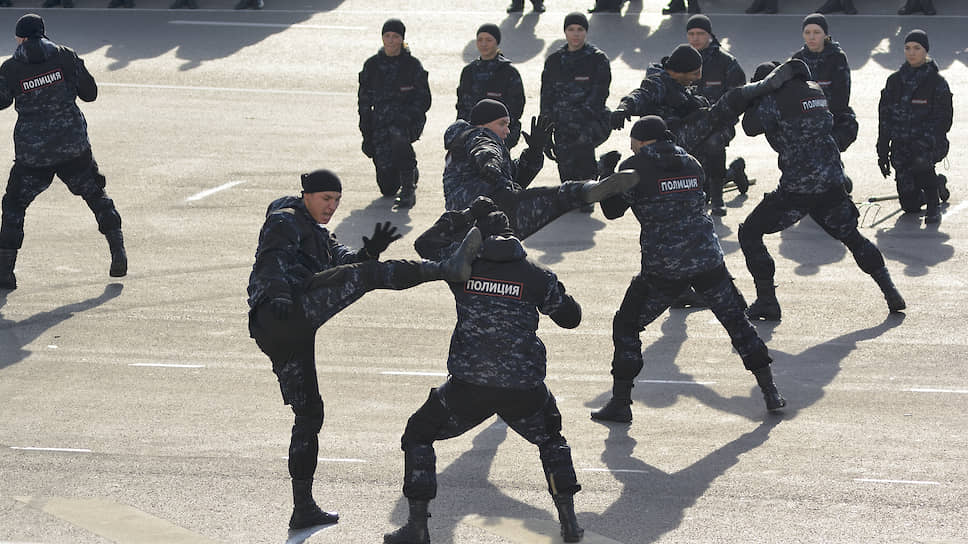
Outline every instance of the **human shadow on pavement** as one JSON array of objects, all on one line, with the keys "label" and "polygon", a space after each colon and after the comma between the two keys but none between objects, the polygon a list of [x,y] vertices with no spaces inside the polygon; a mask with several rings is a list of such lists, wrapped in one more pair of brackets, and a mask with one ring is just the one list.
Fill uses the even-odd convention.
[{"label": "human shadow on pavement", "polygon": [[[523,63],[541,54],[544,50],[546,41],[535,36],[535,29],[539,19],[539,14],[532,12],[523,14],[519,12],[510,14],[498,24],[502,37],[500,48],[503,54],[515,64]],[[479,54],[476,45],[476,36],[472,37],[464,48],[462,56],[465,63],[469,63],[478,58]],[[526,89],[537,88],[540,78],[540,74],[521,73]],[[481,19],[480,24],[491,22]]]},{"label": "human shadow on pavement", "polygon": [[[31,316],[18,322],[6,319],[0,311],[0,370],[24,360],[32,353],[23,348],[39,337],[45,332],[78,313],[97,307],[120,295],[123,289],[123,284],[117,283],[112,283],[105,286],[104,290],[100,295]],[[1,291],[0,296],[0,310],[5,306],[8,296],[7,291]]]},{"label": "human shadow on pavement", "polygon": [[875,234],[877,247],[881,250],[886,260],[904,263],[903,273],[907,276],[916,277],[926,275],[933,267],[954,257],[954,247],[949,243],[951,236],[940,231],[945,223],[921,226],[922,221],[918,214],[902,214],[890,229],[877,229]]},{"label": "human shadow on pavement", "polygon": [[544,253],[536,259],[541,263],[549,266],[561,262],[564,258],[565,253],[574,252],[580,252],[594,247],[594,241],[595,233],[605,227],[605,223],[589,214],[573,210],[556,219],[534,234],[527,238],[524,242],[525,248],[539,250]]},{"label": "human shadow on pavement", "polygon": [[[370,202],[366,207],[352,210],[349,214],[343,216],[332,232],[340,242],[353,248],[362,248],[362,236],[371,237],[376,223],[388,221],[397,228],[397,233],[406,237],[413,229],[408,210],[394,210],[394,198],[380,196]],[[395,243],[390,245],[391,249],[395,247]]]},{"label": "human shadow on pavement", "polygon": [[797,275],[804,276],[814,275],[818,273],[822,265],[840,262],[845,257],[847,250],[844,244],[830,236],[809,217],[805,217],[793,225],[777,234],[781,238],[778,250],[780,255],[799,264],[794,270]]}]

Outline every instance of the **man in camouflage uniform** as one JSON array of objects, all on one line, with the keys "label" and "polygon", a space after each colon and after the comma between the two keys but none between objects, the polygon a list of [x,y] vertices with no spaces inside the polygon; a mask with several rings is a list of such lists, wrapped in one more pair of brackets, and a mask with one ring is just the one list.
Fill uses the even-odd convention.
[{"label": "man in camouflage uniform", "polygon": [[[546,59],[542,73],[540,97],[540,111],[543,116],[549,117],[555,126],[555,137],[549,148],[549,156],[557,160],[560,180],[593,179],[597,174],[595,155],[595,148],[609,137],[609,111],[605,105],[611,80],[610,64],[607,55],[594,45],[587,43],[588,20],[582,13],[574,12],[567,15],[564,21],[566,43]],[[582,211],[590,213],[595,209],[589,204],[581,207]]]},{"label": "man in camouflage uniform", "polygon": [[318,435],[323,422],[323,402],[319,393],[314,354],[316,329],[369,291],[376,289],[404,289],[432,280],[465,281],[470,275],[470,265],[480,248],[480,233],[472,230],[451,258],[439,262],[394,260],[378,262],[379,254],[400,237],[389,222],[377,225],[371,238],[363,237],[363,249],[354,250],[339,243],[325,227],[338,207],[342,192],[340,179],[327,169],[302,175],[303,195],[279,198],[269,205],[261,233],[248,289],[250,335],[269,358],[279,382],[284,403],[290,405],[295,416],[289,451],[289,470],[292,480],[294,507],[289,526],[294,529],[335,522],[339,515],[321,510],[312,498],[312,484],[318,455]]},{"label": "man in camouflage uniform", "polygon": [[548,141],[553,128],[548,118],[541,116],[532,119],[531,134],[524,132],[523,136],[529,147],[516,160],[512,160],[505,142],[509,129],[510,118],[506,106],[494,100],[484,99],[474,106],[469,121],[458,120],[445,131],[444,140],[448,152],[443,175],[443,185],[446,209],[457,210],[467,207],[479,196],[489,196],[509,216],[513,230],[518,238],[523,240],[567,211],[595,202],[624,190],[636,182],[633,177],[618,175],[599,181],[567,181],[556,187],[539,187],[525,189],[539,172],[543,164],[542,150]]},{"label": "man in camouflage uniform", "polygon": [[461,435],[496,414],[526,440],[537,445],[550,492],[559,514],[561,533],[566,542],[580,542],[583,533],[575,517],[573,495],[580,490],[567,441],[561,434],[561,417],[554,398],[544,382],[546,371],[545,347],[536,334],[540,311],[564,329],[577,327],[581,319],[580,307],[550,270],[530,260],[518,239],[513,236],[506,216],[488,199],[480,198],[468,210],[446,212],[414,245],[424,258],[438,258],[449,253],[475,222],[484,237],[482,252],[468,281],[449,283],[457,304],[458,320],[452,336],[447,366],[449,377],[442,386],[432,389],[426,402],[410,417],[401,441],[405,457],[404,495],[409,500],[410,514],[406,526],[384,536],[384,543],[399,544],[429,543],[427,505],[436,495],[436,469],[433,442]]},{"label": "man in camouflage uniform", "polygon": [[426,122],[426,112],[430,109],[432,99],[428,81],[428,75],[417,58],[412,55],[404,40],[406,28],[400,19],[389,19],[384,24],[381,32],[384,45],[377,54],[368,59],[359,75],[358,106],[363,153],[374,161],[378,186],[384,196],[391,196],[401,191],[395,203],[401,208],[412,208],[416,201],[415,191],[419,175],[416,157],[412,144],[420,138]]},{"label": "man in camouflage uniform", "polygon": [[505,141],[508,149],[513,149],[519,140],[521,132],[521,117],[526,103],[522,80],[518,71],[498,47],[501,40],[501,33],[498,26],[490,23],[482,25],[478,30],[476,44],[481,56],[463,68],[457,90],[457,119],[470,121],[472,108],[482,99],[493,99],[502,103],[508,108],[510,119],[510,132]]},{"label": "man in camouflage uniform", "polygon": [[[836,141],[832,135],[833,121],[823,90],[815,81],[809,81],[809,72],[804,64],[803,75],[784,84],[778,91],[753,102],[743,117],[743,129],[749,137],[764,134],[771,146],[778,154],[778,163],[781,173],[778,188],[767,194],[739,227],[738,239],[757,290],[757,298],[747,311],[752,319],[779,320],[781,313],[774,286],[775,265],[763,241],[764,234],[780,232],[808,215],[830,235],[845,244],[861,270],[871,275],[884,294],[890,312],[899,312],[905,308],[905,302],[895,287],[879,250],[857,230],[859,212],[844,189],[844,172]],[[763,63],[757,69],[753,79],[761,78],[773,68],[773,63]],[[794,58],[786,64],[803,62]]]},{"label": "man in camouflage uniform", "polygon": [[711,218],[704,212],[703,171],[698,161],[672,142],[673,138],[662,119],[656,116],[646,116],[636,122],[631,131],[631,147],[635,155],[621,164],[621,169],[633,169],[640,178],[638,185],[625,193],[605,200],[601,204],[607,219],[620,218],[629,207],[641,225],[640,241],[642,260],[641,272],[634,277],[613,320],[614,355],[612,360],[613,396],[603,408],[590,414],[593,419],[623,422],[632,421],[631,394],[635,378],[643,368],[642,345],[638,334],[664,312],[687,286],[692,286],[704,297],[713,313],[726,330],[745,367],[753,373],[762,392],[768,410],[776,412],[786,404],[774,383],[770,366],[772,360],[765,345],[745,314],[746,304],[726,268],[721,247]]},{"label": "man in camouflage uniform", "polygon": [[112,200],[105,193],[105,177],[101,175],[92,154],[85,118],[75,102],[77,98],[90,102],[97,98],[97,84],[73,49],[55,44],[46,37],[43,18],[34,14],[27,14],[19,19],[16,28],[18,46],[13,56],[0,66],[0,110],[16,102],[18,117],[14,131],[15,159],[2,201],[2,219],[0,223],[0,289],[16,289],[14,270],[17,254],[23,242],[25,211],[34,199],[51,185],[54,175],[59,177],[73,194],[82,197],[95,216],[99,230],[107,239],[111,254],[110,277],[126,276],[127,264],[121,228],[121,219]]}]

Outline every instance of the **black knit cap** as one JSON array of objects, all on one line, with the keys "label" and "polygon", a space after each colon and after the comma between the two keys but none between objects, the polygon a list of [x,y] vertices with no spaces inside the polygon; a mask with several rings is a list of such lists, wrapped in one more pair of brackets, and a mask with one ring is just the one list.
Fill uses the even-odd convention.
[{"label": "black knit cap", "polygon": [[491,236],[514,235],[510,227],[509,219],[505,213],[501,211],[492,211],[485,216],[477,220],[476,224],[484,238]]},{"label": "black knit cap", "polygon": [[406,28],[403,22],[399,19],[391,18],[384,23],[381,31],[381,35],[390,32],[394,32],[400,35],[402,38],[405,37]]},{"label": "black knit cap", "polygon": [[572,12],[565,16],[564,22],[563,29],[567,29],[567,27],[573,24],[577,24],[583,27],[587,31],[589,27],[588,19],[583,13],[577,12]]},{"label": "black knit cap", "polygon": [[751,83],[761,81],[768,75],[777,67],[781,64],[777,61],[768,61],[762,63],[757,66],[751,79]]},{"label": "black knit cap", "polygon": [[301,181],[303,192],[308,193],[313,193],[329,191],[342,193],[341,181],[331,170],[321,169],[308,173],[301,174]]},{"label": "black knit cap", "polygon": [[697,28],[701,29],[712,35],[713,33],[710,19],[706,15],[700,14],[695,14],[688,19],[686,27],[686,32],[692,29]]},{"label": "black knit cap", "polygon": [[471,109],[470,124],[479,126],[487,124],[495,120],[505,117],[509,117],[509,113],[507,107],[501,102],[491,99],[482,99]]},{"label": "black knit cap", "polygon": [[498,26],[491,23],[487,23],[480,26],[477,31],[476,36],[483,32],[492,35],[499,45],[501,41],[501,32]]},{"label": "black knit cap", "polygon": [[649,115],[641,118],[633,124],[631,131],[630,136],[636,140],[644,142],[646,141],[664,139],[666,138],[667,126],[661,117],[654,115]]},{"label": "black knit cap", "polygon": [[38,38],[45,37],[45,26],[43,18],[37,14],[29,13],[24,15],[17,21],[16,28],[16,36],[22,38]]},{"label": "black knit cap", "polygon": [[815,24],[819,26],[823,29],[825,35],[829,33],[829,29],[827,21],[824,15],[820,13],[812,13],[804,18],[802,24],[802,29],[811,24]]},{"label": "black knit cap", "polygon": [[663,67],[674,72],[685,73],[692,72],[702,67],[702,56],[697,50],[688,44],[680,44],[669,57],[663,59]]},{"label": "black knit cap", "polygon": [[916,29],[911,31],[905,36],[904,43],[913,42],[919,43],[926,51],[929,51],[929,42],[927,33],[923,30],[919,29]]}]

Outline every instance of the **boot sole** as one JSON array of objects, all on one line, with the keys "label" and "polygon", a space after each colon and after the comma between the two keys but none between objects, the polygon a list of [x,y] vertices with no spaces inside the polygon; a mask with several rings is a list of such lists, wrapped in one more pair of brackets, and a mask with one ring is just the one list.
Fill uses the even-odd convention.
[{"label": "boot sole", "polygon": [[633,170],[624,170],[611,175],[605,179],[600,181],[595,185],[584,192],[583,199],[588,203],[592,203],[599,202],[611,196],[622,193],[635,187],[639,182],[639,174]]}]

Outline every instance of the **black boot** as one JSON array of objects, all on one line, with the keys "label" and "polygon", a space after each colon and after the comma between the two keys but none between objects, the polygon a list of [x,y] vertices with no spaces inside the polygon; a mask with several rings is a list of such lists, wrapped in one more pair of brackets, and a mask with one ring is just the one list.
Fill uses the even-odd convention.
[{"label": "black boot", "polygon": [[532,11],[536,13],[542,13],[546,11],[543,0],[532,0]]},{"label": "black boot", "polygon": [[762,13],[769,14],[774,14],[778,13],[778,0],[765,0],[763,10],[762,8]]},{"label": "black boot", "polygon": [[756,287],[757,299],[749,307],[746,312],[749,319],[756,320],[779,321],[781,317],[781,312],[779,304],[775,294],[775,289],[772,278],[767,280],[753,279]]},{"label": "black boot", "polygon": [[635,171],[628,170],[615,173],[602,180],[593,180],[585,182],[581,191],[583,200],[587,203],[595,203],[614,195],[622,193],[636,186],[639,181],[639,176]]},{"label": "black boot", "polygon": [[745,171],[745,160],[742,158],[737,158],[731,162],[725,173],[724,183],[732,182],[736,187],[739,194],[744,195],[747,193],[750,183]]},{"label": "black boot", "polygon": [[509,13],[522,12],[524,8],[524,0],[512,0],[511,4],[510,4],[506,10],[508,14]]},{"label": "black boot", "polygon": [[845,14],[853,15],[858,13],[858,11],[854,5],[853,0],[842,0],[843,10]]},{"label": "black boot", "polygon": [[727,211],[725,205],[723,195],[723,189],[724,179],[711,178],[708,180],[709,186],[709,193],[710,201],[709,205],[711,214],[720,217],[727,215]]},{"label": "black boot", "polygon": [[936,10],[933,4],[933,0],[921,0],[921,8],[924,15],[936,15]]},{"label": "black boot", "polygon": [[594,7],[588,9],[588,13],[616,13],[620,12],[624,0],[596,0]]},{"label": "black boot", "polygon": [[409,517],[407,523],[402,527],[390,533],[384,534],[384,544],[428,544],[430,543],[427,519],[431,517],[428,511],[429,501],[409,499]]},{"label": "black boot", "polygon": [[573,495],[554,495],[553,500],[559,515],[559,520],[561,527],[561,532],[564,542],[581,542],[584,531],[578,524],[574,508]]},{"label": "black boot", "polygon": [[688,4],[688,13],[693,14],[697,14],[701,13],[701,8],[698,0],[689,0]]},{"label": "black boot", "polygon": [[627,423],[632,421],[632,413],[630,407],[632,403],[631,396],[631,391],[634,386],[633,380],[623,380],[615,379],[613,386],[613,394],[611,398],[604,407],[597,411],[591,412],[591,418],[597,420]]},{"label": "black boot", "polygon": [[875,271],[871,275],[881,290],[884,295],[891,313],[900,312],[906,308],[906,304],[903,298],[892,281],[889,272],[885,266]]},{"label": "black boot", "polygon": [[43,8],[49,8],[58,6],[61,3],[60,0],[45,0],[43,4],[42,5]]},{"label": "black boot", "polygon": [[786,401],[779,393],[774,382],[770,366],[767,365],[752,371],[762,392],[767,408],[771,412],[777,412],[786,405]]},{"label": "black boot", "polygon": [[900,15],[907,15],[915,13],[921,11],[921,4],[920,0],[906,0],[905,4],[900,7],[897,12]]},{"label": "black boot", "polygon": [[400,172],[400,193],[395,202],[398,208],[408,209],[414,207],[416,200],[415,192],[416,186],[416,174],[415,170]]},{"label": "black boot", "polygon": [[826,0],[826,2],[814,11],[818,12],[816,13],[827,14],[836,12],[844,10],[842,4],[840,0]]},{"label": "black boot", "polygon": [[122,277],[126,275],[127,271],[127,259],[123,241],[123,237],[121,229],[118,229],[107,232],[105,236],[109,244],[111,256],[111,263],[109,273],[110,277]]},{"label": "black boot", "polygon": [[748,14],[753,14],[761,12],[764,8],[765,4],[765,0],[754,0],[753,3],[744,11]]},{"label": "black boot", "polygon": [[942,174],[937,174],[937,182],[939,197],[940,202],[947,202],[950,197],[950,191],[947,187],[947,178]]},{"label": "black boot", "polygon": [[668,14],[681,13],[686,11],[685,3],[684,0],[670,0],[669,5],[665,8],[662,9],[662,14]]},{"label": "black boot", "polygon": [[926,212],[924,220],[926,224],[938,224],[941,220],[941,214],[939,196],[939,187],[936,185],[928,187],[925,187],[923,192],[926,205]]},{"label": "black boot", "polygon": [[339,518],[338,513],[322,511],[315,502],[312,496],[312,479],[301,480],[293,479],[292,483],[294,504],[294,509],[289,524],[290,529],[300,529],[337,522]]},{"label": "black boot", "polygon": [[480,251],[482,244],[482,238],[480,230],[475,227],[467,233],[458,249],[448,258],[439,262],[429,261],[423,261],[420,272],[422,281],[444,280],[452,282],[465,282],[470,278],[472,271],[472,264]]},{"label": "black boot", "polygon": [[0,249],[0,289],[9,290],[15,290],[17,287],[16,278],[14,272],[15,265],[18,249]]}]

